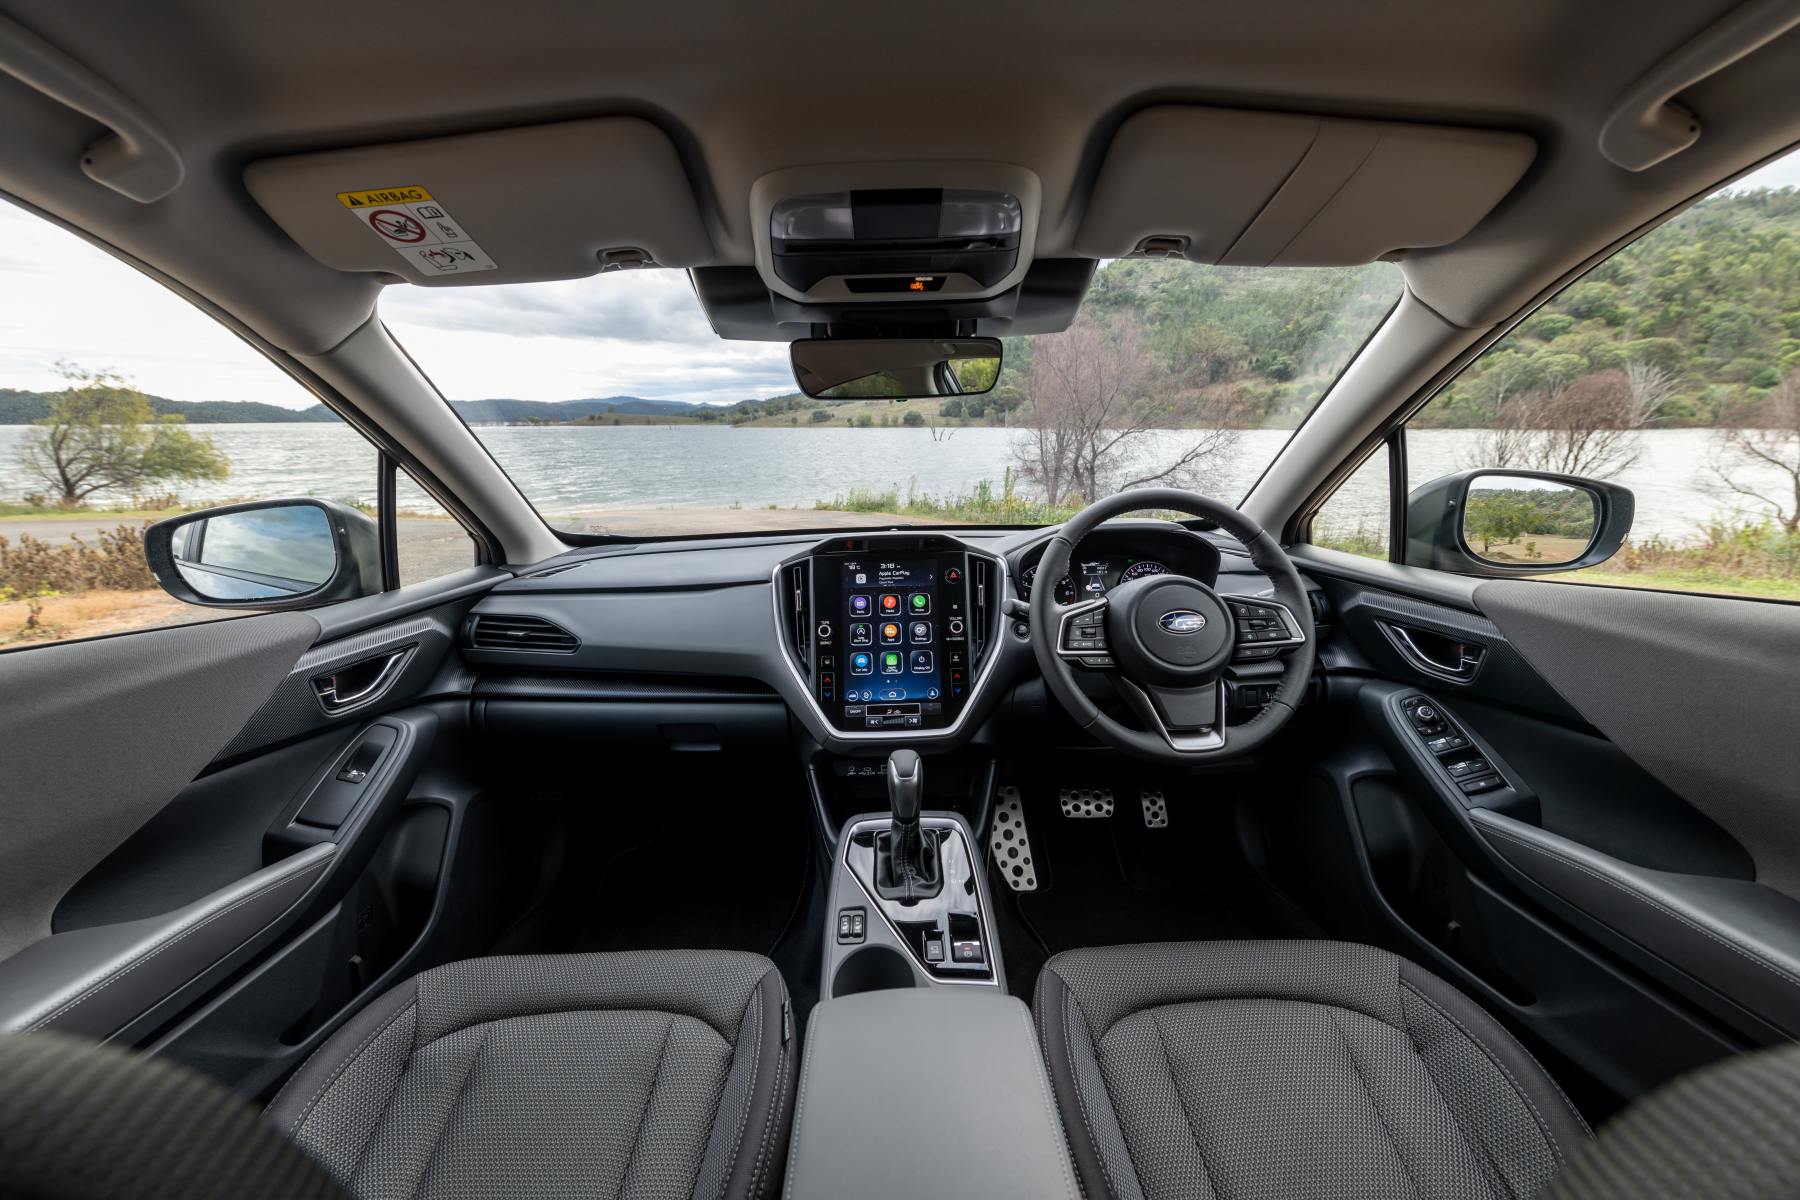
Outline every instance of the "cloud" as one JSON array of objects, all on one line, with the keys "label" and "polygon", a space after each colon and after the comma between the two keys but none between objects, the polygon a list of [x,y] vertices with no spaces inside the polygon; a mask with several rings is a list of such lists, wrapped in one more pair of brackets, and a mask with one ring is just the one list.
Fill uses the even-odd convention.
[{"label": "cloud", "polygon": [[685,272],[646,269],[552,283],[459,288],[391,287],[381,299],[382,318],[446,395],[457,400],[503,397],[536,401],[620,395],[719,404],[795,391],[785,344],[721,340],[709,327]]}]

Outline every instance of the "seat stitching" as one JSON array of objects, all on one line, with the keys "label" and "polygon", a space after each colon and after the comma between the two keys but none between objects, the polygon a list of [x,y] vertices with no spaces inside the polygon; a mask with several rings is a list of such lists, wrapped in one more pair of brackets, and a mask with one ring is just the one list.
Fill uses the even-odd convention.
[{"label": "seat stitching", "polygon": [[674,1015],[663,1013],[667,1020],[664,1037],[660,1045],[649,1089],[646,1095],[634,1136],[625,1161],[625,1167],[620,1176],[619,1189],[614,1195],[622,1194],[625,1182],[630,1178],[640,1145],[642,1135],[661,1077],[675,1021]]},{"label": "seat stitching", "polygon": [[[1630,884],[1597,871],[1566,855],[1506,832],[1483,825],[1482,833],[1491,832],[1515,844],[1535,851],[1557,862],[1610,885],[1629,897],[1654,908],[1796,987],[1800,987],[1800,978],[1764,957],[1760,953],[1728,936],[1699,924]],[[1637,945],[1637,938],[1622,934]]]},{"label": "seat stitching", "polygon": [[494,1023],[488,1022],[480,1026],[480,1037],[470,1055],[458,1081],[455,1098],[435,1132],[431,1146],[418,1175],[414,1180],[411,1190],[416,1193],[428,1174],[441,1147],[444,1136],[468,1092],[469,1083],[478,1060],[484,1052]]},{"label": "seat stitching", "polygon": [[816,1056],[808,1053],[802,1071],[798,1091],[793,1126],[793,1148],[790,1152],[786,1176],[785,1191],[792,1193],[799,1156],[797,1152],[807,1089],[810,1081],[811,1067]]},{"label": "seat stitching", "polygon": [[1352,1066],[1353,1072],[1369,1101],[1377,1122],[1407,1177],[1413,1196],[1422,1195],[1422,1190],[1409,1162],[1387,1121],[1381,1105],[1367,1079],[1358,1058],[1338,1015],[1340,1009],[1336,1006],[1323,1006],[1338,1034],[1345,1053]]},{"label": "seat stitching", "polygon": [[[764,1021],[761,980],[746,1005],[746,1013],[753,1005],[756,1010],[756,1018],[753,1022],[754,1029],[748,1088],[743,1110],[739,1115],[732,1151],[723,1178],[721,1193],[727,1188],[742,1149],[744,1135],[754,1103],[755,1087],[759,1072]],[[721,1089],[721,1102],[724,1097]]]},{"label": "seat stitching", "polygon": [[1565,1158],[1561,1148],[1543,1115],[1531,1097],[1508,1068],[1491,1049],[1453,1014],[1441,1006],[1433,998],[1401,979],[1401,984],[1455,1026],[1505,1077],[1516,1093],[1525,1103],[1556,1157],[1560,1160]]},{"label": "seat stitching", "polygon": [[756,1159],[753,1167],[748,1194],[754,1200],[761,1196],[764,1183],[764,1171],[769,1161],[768,1154],[771,1143],[775,1138],[774,1130],[779,1126],[788,1074],[792,1062],[790,1053],[784,1048],[778,1054],[778,1069],[771,1111],[764,1122]]},{"label": "seat stitching", "polygon": [[1164,1028],[1159,1014],[1161,1009],[1152,1009],[1145,1012],[1157,1036],[1157,1041],[1170,1079],[1171,1089],[1174,1093],[1188,1127],[1203,1169],[1209,1188],[1216,1198],[1222,1194],[1213,1176],[1200,1138],[1198,1125],[1177,1082]]},{"label": "seat stitching", "polygon": [[[339,1063],[319,1086],[297,1115],[288,1132],[290,1139],[294,1136],[324,1094],[368,1046],[405,1014],[416,1009],[417,1003],[416,997],[393,1014],[376,1029],[369,1034]],[[323,1044],[307,1059],[308,1063],[327,1047]]]},{"label": "seat stitching", "polygon": [[[36,1032],[176,944],[221,918],[279,888],[287,885],[325,864],[329,859],[319,859],[303,870],[293,871],[269,882],[191,925],[185,927],[120,966],[29,1026],[28,1032]],[[267,927],[266,923],[242,940],[247,941]]]},{"label": "seat stitching", "polygon": [[[1052,1128],[1061,1133],[1062,1125],[1060,1113],[1050,1094],[1046,1071],[1038,1070],[1036,1076],[1040,1100],[1050,1120]],[[1064,1182],[1067,1189],[1066,1194],[1073,1200],[1077,1193],[1074,1178],[1075,1174],[1072,1163],[1065,1162]],[[1031,1032],[1031,1018],[1029,1014],[1025,1014],[1020,1017],[1026,1022],[1028,1039]]]},{"label": "seat stitching", "polygon": [[[1065,994],[1063,1020],[1064,1026],[1065,1052],[1071,1076],[1071,1088],[1075,1094],[1084,1129],[1100,1166],[1108,1189],[1115,1197],[1122,1194],[1106,1156],[1102,1151],[1100,1139],[1096,1137],[1088,1106],[1079,1081],[1075,1055],[1071,1012],[1078,1005],[1065,982],[1064,987]],[[1082,1016],[1085,1024],[1085,1010]]]},{"label": "seat stitching", "polygon": [[[1426,1079],[1434,1093],[1450,1114],[1459,1134],[1479,1163],[1485,1166],[1492,1180],[1517,1200],[1519,1195],[1502,1169],[1496,1155],[1485,1140],[1472,1138],[1461,1122],[1458,1106],[1452,1104],[1442,1085],[1433,1072],[1410,1028],[1404,1032],[1413,1051],[1423,1066]],[[1402,1016],[1411,1024],[1411,1018],[1405,1011],[1405,1002],[1402,996]]]}]

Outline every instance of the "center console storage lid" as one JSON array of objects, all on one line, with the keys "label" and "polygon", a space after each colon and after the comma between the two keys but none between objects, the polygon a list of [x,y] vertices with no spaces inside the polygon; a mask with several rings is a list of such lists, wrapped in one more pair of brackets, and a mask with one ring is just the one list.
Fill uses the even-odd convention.
[{"label": "center console storage lid", "polygon": [[1074,1200],[1078,1195],[1059,1117],[1053,1105],[1029,1013],[1022,1001],[985,991],[913,988],[862,993],[825,1002],[810,1017],[785,1193],[786,1200],[911,1200],[963,1197],[1030,1200]]}]

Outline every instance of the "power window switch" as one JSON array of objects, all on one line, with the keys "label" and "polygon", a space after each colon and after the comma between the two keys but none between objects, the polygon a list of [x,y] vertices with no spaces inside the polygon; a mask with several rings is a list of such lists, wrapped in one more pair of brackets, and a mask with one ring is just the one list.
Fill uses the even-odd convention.
[{"label": "power window switch", "polygon": [[355,767],[346,767],[337,774],[335,778],[340,781],[352,784],[359,784],[367,778],[369,771]]},{"label": "power window switch", "polygon": [[837,938],[838,943],[853,943],[862,942],[866,936],[866,910],[859,908],[846,908],[838,913]]},{"label": "power window switch", "polygon": [[1471,779],[1465,779],[1459,782],[1460,789],[1466,794],[1478,794],[1497,789],[1504,786],[1504,781],[1499,775],[1488,775]]}]

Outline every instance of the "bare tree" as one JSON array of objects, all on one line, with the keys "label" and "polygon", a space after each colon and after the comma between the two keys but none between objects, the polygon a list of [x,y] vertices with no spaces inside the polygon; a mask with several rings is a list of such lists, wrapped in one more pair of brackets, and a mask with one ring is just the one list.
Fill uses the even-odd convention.
[{"label": "bare tree", "polygon": [[1610,370],[1585,374],[1566,383],[1551,377],[1540,386],[1511,396],[1499,413],[1496,425],[1483,434],[1473,466],[1538,470],[1600,478],[1612,477],[1635,464],[1641,454],[1639,409],[1626,371]]},{"label": "bare tree", "polygon": [[1659,419],[1662,410],[1674,396],[1678,377],[1671,371],[1645,360],[1633,359],[1626,362],[1623,371],[1630,395],[1628,420],[1632,428],[1645,428]]},{"label": "bare tree", "polygon": [[1727,491],[1760,502],[1789,535],[1800,532],[1800,368],[1794,368],[1742,422],[1716,430],[1712,468]]},{"label": "bare tree", "polygon": [[[1242,407],[1239,391],[1228,385],[1203,386],[1185,371],[1170,372],[1153,358],[1138,328],[1130,323],[1083,320],[1064,333],[1036,340],[1025,386],[1024,433],[1014,448],[1024,478],[1039,487],[1050,504],[1097,499],[1121,490],[1154,484],[1191,485],[1208,463],[1232,448]],[[1187,432],[1180,445],[1157,455],[1152,431],[1178,428]]]}]

